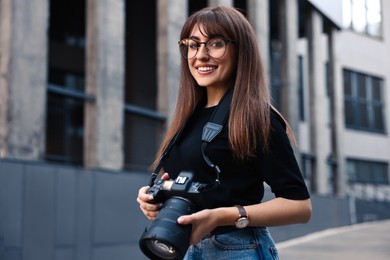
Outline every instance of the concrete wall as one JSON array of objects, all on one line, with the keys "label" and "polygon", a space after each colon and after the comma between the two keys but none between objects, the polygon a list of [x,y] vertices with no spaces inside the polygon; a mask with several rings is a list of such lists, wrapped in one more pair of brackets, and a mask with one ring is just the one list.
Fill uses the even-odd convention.
[{"label": "concrete wall", "polygon": [[[98,170],[92,170],[49,164],[10,160],[0,160],[0,260],[20,260],[24,259],[35,260],[102,260],[113,259],[117,260],[140,259],[146,259],[139,249],[138,242],[147,221],[140,211],[136,199],[139,187],[145,185],[149,177],[147,173],[125,172],[114,172]],[[276,241],[280,241],[330,227],[340,226],[349,224],[348,202],[344,199],[336,199],[314,196],[313,201],[314,214],[310,224],[272,228],[271,231]],[[272,198],[271,194],[267,192],[266,198]]]},{"label": "concrete wall", "polygon": [[[21,158],[31,160],[42,159],[44,146],[44,127],[46,98],[47,50],[48,0],[17,1],[3,0],[0,3],[0,108],[0,155],[15,158]],[[31,102],[31,97],[34,97],[34,102]]]},{"label": "concrete wall", "polygon": [[139,187],[147,183],[148,177],[146,173],[133,173],[97,171],[37,163],[10,161],[2,160],[0,164],[0,259],[9,260],[33,259],[40,260],[56,260],[73,259],[77,260],[136,259],[144,259],[138,247],[138,240],[147,222],[145,218],[140,211],[136,202],[136,198]]},{"label": "concrete wall", "polygon": [[389,113],[390,95],[389,89],[390,69],[390,61],[387,54],[390,53],[390,41],[389,43],[390,31],[390,17],[386,14],[390,9],[390,1],[382,1],[383,19],[383,33],[381,38],[376,38],[367,36],[347,30],[339,35],[337,48],[338,58],[341,68],[346,68],[354,71],[361,72],[368,75],[377,76],[384,80],[383,95],[385,107],[384,119],[386,124],[385,129],[385,134],[378,134],[346,129],[342,145],[345,147],[345,153],[346,157],[360,158],[364,158],[368,160],[383,161],[389,162],[390,158],[390,138],[388,134],[390,127]]}]

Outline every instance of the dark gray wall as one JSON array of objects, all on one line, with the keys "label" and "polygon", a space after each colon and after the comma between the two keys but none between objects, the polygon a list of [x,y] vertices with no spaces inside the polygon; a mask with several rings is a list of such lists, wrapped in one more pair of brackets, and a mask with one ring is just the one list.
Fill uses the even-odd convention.
[{"label": "dark gray wall", "polygon": [[270,232],[272,233],[274,239],[278,242],[297,237],[310,233],[317,231],[324,230],[328,228],[343,226],[351,224],[350,217],[350,209],[349,204],[347,199],[336,198],[330,197],[326,197],[315,195],[311,195],[312,205],[313,209],[312,218],[308,224],[300,224],[270,228]]},{"label": "dark gray wall", "polygon": [[44,164],[1,160],[0,165],[0,259],[9,260],[29,259],[44,260],[63,260],[67,259],[84,260],[97,260],[144,259],[138,248],[138,239],[147,222],[141,213],[136,202],[138,187],[147,183],[148,177],[146,173],[131,173],[101,171]]},{"label": "dark gray wall", "polygon": [[[145,185],[149,177],[147,173],[125,172],[112,172],[100,170],[90,170],[59,165],[0,159],[0,260],[105,260],[110,259],[114,260],[145,259],[138,247],[138,240],[148,220],[140,212],[136,199],[139,187]],[[348,200],[327,198],[313,196],[313,202],[314,214],[310,224],[271,228],[275,241],[280,241],[326,228],[349,224]]]}]

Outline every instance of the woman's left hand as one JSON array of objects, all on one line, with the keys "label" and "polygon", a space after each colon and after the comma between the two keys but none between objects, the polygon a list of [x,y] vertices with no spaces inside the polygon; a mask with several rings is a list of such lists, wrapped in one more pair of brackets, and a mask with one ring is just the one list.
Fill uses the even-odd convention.
[{"label": "woman's left hand", "polygon": [[202,239],[218,226],[218,219],[216,210],[205,209],[205,210],[200,211],[190,215],[184,215],[178,218],[178,223],[182,225],[192,224],[192,234],[190,240],[191,245],[199,243]]}]

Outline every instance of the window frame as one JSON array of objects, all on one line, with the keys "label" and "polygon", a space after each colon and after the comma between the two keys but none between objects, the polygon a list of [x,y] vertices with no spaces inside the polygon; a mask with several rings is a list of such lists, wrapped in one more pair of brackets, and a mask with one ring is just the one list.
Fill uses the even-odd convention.
[{"label": "window frame", "polygon": [[[383,38],[383,5],[381,0],[379,0],[379,9],[377,12],[372,12],[372,0],[359,0],[364,2],[364,6],[360,6],[355,2],[358,0],[343,0],[342,6],[343,12],[343,23],[346,28],[350,29],[355,32],[368,36],[381,39]],[[370,32],[372,31],[372,26],[376,23],[369,22],[370,18],[369,17],[370,13],[371,15],[374,13],[380,18],[378,25],[377,33]],[[364,13],[364,21],[360,30],[356,24],[356,19],[353,17],[360,17],[357,19],[361,20],[361,14],[356,14],[359,6]]]},{"label": "window frame", "polygon": [[[380,77],[374,76],[344,68],[343,71],[343,82],[344,104],[344,112],[345,118],[344,122],[347,129],[351,129],[364,131],[383,134],[387,133],[386,124],[384,92],[384,80]],[[379,81],[379,86],[380,100],[373,99],[373,84],[374,80]],[[359,85],[358,78],[365,79],[360,82],[364,82],[364,86],[360,86],[364,92],[364,95],[359,94]],[[380,118],[377,118],[376,112],[379,107],[380,109]],[[366,122],[362,122],[364,111],[366,114]],[[351,93],[347,93],[347,86]],[[347,111],[349,107],[352,111]],[[348,113],[352,113],[349,117]],[[378,123],[381,124],[378,128]],[[365,111],[361,110],[362,107]]]},{"label": "window frame", "polygon": [[[361,184],[383,184],[387,185],[390,184],[389,163],[386,161],[376,161],[363,159],[353,158],[346,158],[347,170],[347,178],[349,183],[352,184],[360,183]],[[378,180],[378,176],[374,176],[374,168],[379,169],[376,167],[383,167],[383,173],[387,176],[383,176],[383,180]],[[354,178],[351,178],[351,174],[350,170],[351,164],[354,164],[354,167],[356,170]],[[368,174],[366,177],[362,175]],[[365,177],[367,178],[362,178],[362,176]]]},{"label": "window frame", "polygon": [[[53,94],[58,96],[63,99],[71,99],[80,102],[84,105],[88,102],[96,102],[96,97],[92,95],[87,94],[83,91],[75,89],[69,88],[65,86],[53,83],[48,80],[47,85],[47,90],[48,98],[50,98],[50,95]],[[83,165],[84,161],[83,155],[80,159],[79,157],[80,161],[75,158],[72,159],[66,151],[60,154],[49,153],[46,149],[45,154],[45,159],[49,161],[59,162],[74,165]],[[74,73],[70,71],[57,70],[57,72],[62,71],[60,73],[71,74],[77,77],[83,78],[84,76],[79,75],[78,73]],[[54,130],[48,127],[52,127],[47,124],[46,135],[50,131]],[[85,126],[83,121],[82,128],[84,129]],[[47,107],[48,111],[51,108]],[[46,142],[46,146],[48,145]],[[48,122],[45,123],[48,124]],[[66,131],[66,129],[63,130]],[[83,144],[80,145],[83,146]]]}]

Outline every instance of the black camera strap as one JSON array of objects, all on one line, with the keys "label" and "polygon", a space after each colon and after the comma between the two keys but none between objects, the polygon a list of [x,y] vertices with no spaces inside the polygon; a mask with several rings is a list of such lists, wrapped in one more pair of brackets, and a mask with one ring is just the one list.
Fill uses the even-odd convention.
[{"label": "black camera strap", "polygon": [[212,168],[213,168],[216,174],[216,178],[214,184],[209,185],[206,189],[211,189],[215,186],[220,184],[219,177],[221,172],[219,167],[213,163],[207,155],[206,150],[207,144],[211,142],[222,130],[228,119],[233,92],[232,88],[229,88],[223,97],[214,111],[209,122],[204,126],[202,134],[202,140],[203,142],[201,148],[203,157],[206,163]]},{"label": "black camera strap", "polygon": [[[209,158],[206,153],[206,148],[208,143],[212,142],[213,139],[222,131],[223,127],[226,123],[229,116],[230,106],[232,98],[233,93],[233,89],[229,88],[215,109],[211,117],[209,122],[207,122],[203,129],[202,136],[202,140],[203,142],[201,148],[202,155],[205,161],[216,173],[216,179],[214,184],[209,184],[212,186],[219,185],[220,168],[212,162]],[[188,120],[173,138],[165,150],[156,168],[153,172],[149,182],[149,186],[153,186],[154,182],[170,153],[173,147],[177,141],[181,136],[185,128],[188,123]],[[209,189],[210,187],[206,188]]]}]

